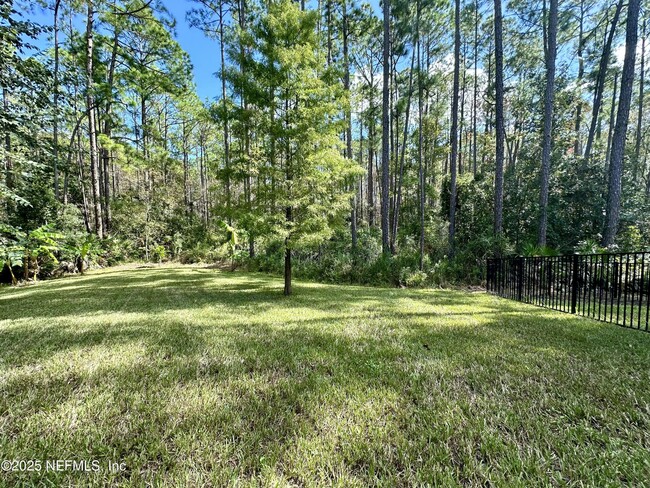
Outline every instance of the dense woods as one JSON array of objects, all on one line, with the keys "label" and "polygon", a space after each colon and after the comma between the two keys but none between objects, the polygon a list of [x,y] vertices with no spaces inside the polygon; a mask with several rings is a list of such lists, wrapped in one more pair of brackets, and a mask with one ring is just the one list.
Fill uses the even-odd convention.
[{"label": "dense woods", "polygon": [[[43,0],[39,3],[11,0],[0,5],[1,151],[0,263],[4,282],[28,279],[130,260],[228,263],[285,275],[285,294],[291,293],[291,273],[324,280],[416,286],[452,281],[481,282],[485,259],[494,255],[593,252],[608,249],[641,250],[650,242],[650,117],[647,112],[649,9],[639,1],[549,0],[544,2],[463,0],[386,1],[381,5],[342,0],[308,2],[245,0],[194,0],[184,18],[174,19],[161,0]],[[175,22],[185,22],[217,42],[200,62],[213,64],[220,96],[202,101],[196,93],[190,60],[175,35]],[[42,9],[52,20],[43,26],[31,20],[31,9]]]}]

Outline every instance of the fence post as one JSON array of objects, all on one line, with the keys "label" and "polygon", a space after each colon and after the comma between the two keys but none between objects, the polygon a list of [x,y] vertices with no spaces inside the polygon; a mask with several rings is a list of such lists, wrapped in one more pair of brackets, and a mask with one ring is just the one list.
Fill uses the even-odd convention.
[{"label": "fence post", "polygon": [[572,277],[571,300],[571,313],[575,315],[577,307],[578,291],[578,285],[579,263],[579,255],[573,255]]},{"label": "fence post", "polygon": [[516,262],[517,262],[517,300],[522,302],[523,279],[523,263],[524,265],[523,257],[519,257]]},{"label": "fence post", "polygon": [[488,258],[486,261],[486,289],[487,291],[491,291],[491,286],[490,288],[491,280],[491,259]]}]

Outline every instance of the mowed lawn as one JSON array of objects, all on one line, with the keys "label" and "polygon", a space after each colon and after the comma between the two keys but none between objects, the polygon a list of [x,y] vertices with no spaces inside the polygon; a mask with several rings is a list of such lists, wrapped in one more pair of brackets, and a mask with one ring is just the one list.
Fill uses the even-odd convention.
[{"label": "mowed lawn", "polygon": [[[263,275],[183,266],[111,270],[0,291],[0,460],[99,460],[100,471],[58,471],[0,472],[0,486],[120,485],[129,486],[466,486],[647,486],[650,482],[650,335],[475,293],[441,290],[408,290],[296,283],[294,297],[283,298],[281,280]],[[107,462],[123,463],[124,471],[110,472]]]}]

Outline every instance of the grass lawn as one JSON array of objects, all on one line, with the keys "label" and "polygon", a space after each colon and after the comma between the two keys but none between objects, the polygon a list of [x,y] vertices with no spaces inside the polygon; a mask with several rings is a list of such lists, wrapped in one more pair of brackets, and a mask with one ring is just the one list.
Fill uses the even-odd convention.
[{"label": "grass lawn", "polygon": [[[261,275],[182,266],[102,271],[21,288],[0,290],[0,460],[42,460],[42,472],[0,472],[0,486],[38,485],[215,486],[229,485],[336,486],[490,485],[495,486],[648,486],[650,475],[650,335],[496,298],[483,293],[431,290],[406,290],[296,283],[293,298],[282,297],[282,280]],[[99,460],[100,471],[46,471],[45,460]],[[107,462],[123,463],[124,471],[109,472]]]}]

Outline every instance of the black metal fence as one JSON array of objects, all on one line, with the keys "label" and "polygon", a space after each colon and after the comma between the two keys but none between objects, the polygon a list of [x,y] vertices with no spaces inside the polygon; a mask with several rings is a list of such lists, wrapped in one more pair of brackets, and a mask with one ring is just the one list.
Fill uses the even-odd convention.
[{"label": "black metal fence", "polygon": [[650,253],[633,253],[580,255],[572,255],[545,257],[520,257],[489,259],[487,265],[487,291],[500,296],[564,312],[576,314],[632,328],[648,331],[650,319]]}]

